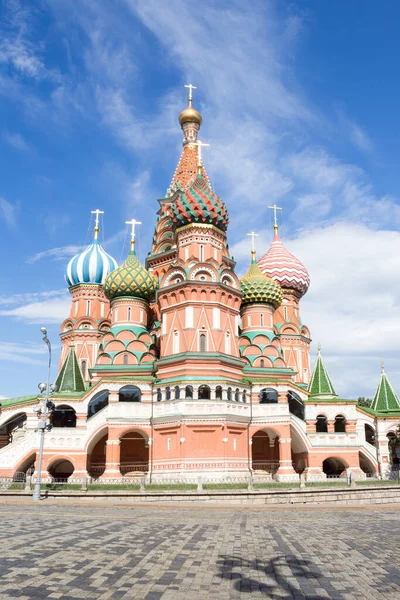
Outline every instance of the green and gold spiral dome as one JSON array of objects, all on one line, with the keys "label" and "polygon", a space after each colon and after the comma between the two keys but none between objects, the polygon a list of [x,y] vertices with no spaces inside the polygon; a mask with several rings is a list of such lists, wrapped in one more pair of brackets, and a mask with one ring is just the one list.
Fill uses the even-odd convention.
[{"label": "green and gold spiral dome", "polygon": [[264,275],[257,264],[254,249],[252,252],[252,259],[250,267],[247,273],[240,281],[241,291],[243,292],[242,303],[243,304],[268,303],[273,305],[276,310],[282,304],[283,293],[279,284],[274,280]]},{"label": "green and gold spiral dome", "polygon": [[135,297],[149,301],[153,296],[157,288],[157,281],[139,262],[134,249],[134,243],[132,243],[130,252],[124,263],[108,274],[104,283],[104,292],[107,298],[111,300],[118,297]]}]

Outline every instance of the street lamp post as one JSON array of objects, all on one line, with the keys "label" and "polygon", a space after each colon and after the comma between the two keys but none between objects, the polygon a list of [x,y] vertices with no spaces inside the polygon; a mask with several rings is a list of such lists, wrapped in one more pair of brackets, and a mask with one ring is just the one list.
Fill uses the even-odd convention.
[{"label": "street lamp post", "polygon": [[47,427],[46,418],[47,420],[47,411],[49,399],[50,383],[51,357],[51,344],[47,336],[47,329],[43,327],[41,331],[43,334],[43,340],[46,344],[49,352],[48,371],[47,384],[43,383],[39,384],[39,389],[42,395],[45,391],[45,395],[43,395],[40,418],[38,424],[38,428],[40,432],[40,437],[39,456],[37,470],[37,475],[32,498],[33,501],[40,501],[41,485],[41,476],[44,442],[44,438]]}]

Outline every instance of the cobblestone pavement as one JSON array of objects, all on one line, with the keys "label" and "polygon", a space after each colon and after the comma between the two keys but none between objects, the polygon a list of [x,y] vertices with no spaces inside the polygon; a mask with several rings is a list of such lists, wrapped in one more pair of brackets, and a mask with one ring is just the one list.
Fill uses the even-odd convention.
[{"label": "cobblestone pavement", "polygon": [[44,502],[39,504],[0,504],[0,600],[55,598],[71,599],[92,598],[100,599],[187,600],[197,599],[212,600],[277,598],[282,599],[391,599],[400,598],[400,508],[314,508],[302,509],[191,507],[76,505]]}]

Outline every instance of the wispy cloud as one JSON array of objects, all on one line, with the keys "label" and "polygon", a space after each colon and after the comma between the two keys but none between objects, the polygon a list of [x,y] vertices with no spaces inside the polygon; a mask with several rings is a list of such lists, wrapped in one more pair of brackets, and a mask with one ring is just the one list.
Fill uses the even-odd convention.
[{"label": "wispy cloud", "polygon": [[30,304],[30,303],[39,302],[50,299],[61,298],[66,296],[66,291],[64,288],[59,290],[52,290],[41,292],[37,292],[17,294],[12,295],[0,296],[0,306],[10,306]]},{"label": "wispy cloud", "polygon": [[[27,343],[21,344],[0,340],[0,360],[10,362],[14,362],[22,364],[41,365],[47,357],[48,351],[46,347],[42,344]],[[6,398],[5,396],[0,396],[0,400]]]},{"label": "wispy cloud", "polygon": [[29,145],[23,137],[22,135],[16,132],[6,132],[2,135],[5,142],[15,149],[21,151],[26,151],[29,149]]},{"label": "wispy cloud", "polygon": [[365,153],[371,153],[373,150],[373,142],[365,130],[357,123],[352,119],[347,116],[343,108],[338,108],[337,112],[339,124],[342,129],[344,134],[357,149]]},{"label": "wispy cloud", "polygon": [[17,222],[18,205],[13,204],[2,197],[0,197],[0,217],[11,227],[16,227]]},{"label": "wispy cloud", "polygon": [[58,247],[45,250],[28,257],[26,261],[28,264],[32,264],[46,258],[49,258],[53,260],[65,260],[80,252],[84,250],[85,246],[71,245],[66,246]]},{"label": "wispy cloud", "polygon": [[58,297],[27,304],[10,309],[0,310],[0,315],[13,318],[31,323],[40,323],[44,324],[57,323],[61,323],[69,313],[71,301],[66,292],[63,297]]}]

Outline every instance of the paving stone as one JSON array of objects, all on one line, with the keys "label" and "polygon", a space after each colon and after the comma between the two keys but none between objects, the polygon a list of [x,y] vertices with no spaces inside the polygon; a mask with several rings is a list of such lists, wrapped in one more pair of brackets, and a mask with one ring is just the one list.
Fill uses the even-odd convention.
[{"label": "paving stone", "polygon": [[2,543],[0,562],[0,600],[60,598],[64,600],[98,599],[127,600],[229,600],[275,598],[281,600],[375,600],[400,597],[400,572],[397,549],[400,530],[400,511],[393,507],[361,508],[279,509],[267,507],[247,508],[194,506],[190,507],[129,506],[69,505],[43,502],[38,505],[10,503],[0,505],[0,532]]}]

